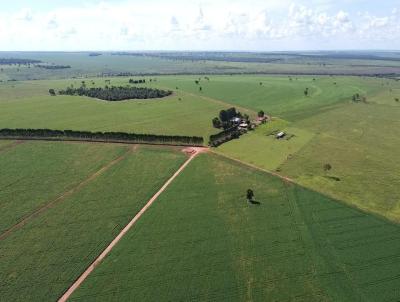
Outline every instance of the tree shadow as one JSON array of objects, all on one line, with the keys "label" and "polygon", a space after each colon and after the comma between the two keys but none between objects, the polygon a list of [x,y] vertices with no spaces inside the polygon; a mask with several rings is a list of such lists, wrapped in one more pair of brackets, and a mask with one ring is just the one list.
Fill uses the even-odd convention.
[{"label": "tree shadow", "polygon": [[254,200],[249,200],[250,203],[256,205],[260,205],[262,204],[258,201]]}]

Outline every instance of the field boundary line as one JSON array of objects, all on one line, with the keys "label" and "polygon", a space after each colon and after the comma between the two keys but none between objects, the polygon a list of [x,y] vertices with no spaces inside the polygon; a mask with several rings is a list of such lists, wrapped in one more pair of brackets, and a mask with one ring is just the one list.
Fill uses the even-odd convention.
[{"label": "field boundary line", "polygon": [[8,137],[4,136],[0,136],[0,140],[8,140],[29,141],[39,141],[62,142],[73,142],[96,143],[118,144],[133,145],[143,145],[160,146],[183,147],[204,147],[204,145],[177,144],[163,143],[153,143],[133,141],[115,140],[88,139],[68,138],[63,138],[41,137],[35,137],[13,136]]},{"label": "field boundary line", "polygon": [[136,150],[137,146],[132,146],[134,147],[128,149],[125,153],[103,166],[98,170],[92,174],[87,178],[75,186],[71,189],[65,192],[61,195],[47,203],[43,205],[26,216],[20,221],[15,224],[1,234],[0,235],[0,241],[5,239],[15,231],[21,228],[33,219],[39,216],[51,207],[72,195],[102,174],[110,168],[124,159],[125,159],[128,154],[135,150]]},{"label": "field boundary line", "polygon": [[371,211],[368,209],[360,207],[348,201],[340,199],[336,196],[330,194],[326,192],[319,191],[313,188],[311,188],[299,183],[295,180],[286,176],[280,174],[257,166],[246,162],[218,152],[214,151],[210,149],[209,152],[215,155],[238,163],[248,167],[263,172],[287,182],[298,186],[302,188],[322,195],[328,197],[337,203],[361,212],[367,215],[373,216],[377,218],[398,227],[399,222],[383,215],[379,213]]},{"label": "field boundary line", "polygon": [[290,178],[273,171],[262,168],[252,164],[235,158],[218,152],[211,150],[210,152],[218,156],[220,156],[239,163],[241,164],[252,168],[279,178],[287,182],[293,183],[294,184],[299,185],[296,181]]},{"label": "field boundary line", "polygon": [[145,205],[134,217],[121,231],[94,261],[75,281],[61,297],[57,302],[66,302],[75,291],[87,278],[93,271],[107,256],[118,243],[135,224],[141,217],[146,211],[154,202],[165,190],[172,182],[186,167],[199,153],[204,152],[204,148],[193,148],[193,151],[191,152],[189,157],[179,168],[150,199]]}]

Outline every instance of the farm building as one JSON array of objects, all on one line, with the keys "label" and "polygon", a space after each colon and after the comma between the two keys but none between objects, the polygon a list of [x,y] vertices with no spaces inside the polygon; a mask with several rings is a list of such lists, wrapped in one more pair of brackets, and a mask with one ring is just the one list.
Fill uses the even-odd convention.
[{"label": "farm building", "polygon": [[285,137],[286,135],[286,133],[282,131],[278,133],[277,132],[276,137],[277,139],[281,139]]}]

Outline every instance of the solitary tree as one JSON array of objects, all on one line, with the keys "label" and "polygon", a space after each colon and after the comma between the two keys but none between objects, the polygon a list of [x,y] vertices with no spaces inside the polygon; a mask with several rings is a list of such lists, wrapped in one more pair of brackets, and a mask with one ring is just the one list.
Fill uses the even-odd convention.
[{"label": "solitary tree", "polygon": [[325,163],[327,164],[324,164],[323,168],[325,172],[327,172],[331,170],[332,168],[332,167],[329,163]]},{"label": "solitary tree", "polygon": [[55,96],[56,94],[54,89],[49,89],[49,93],[51,96]]},{"label": "solitary tree", "polygon": [[262,118],[263,117],[265,116],[265,112],[262,110],[261,109],[258,113],[258,117]]},{"label": "solitary tree", "polygon": [[395,101],[398,102],[399,102],[399,98],[395,98]]},{"label": "solitary tree", "polygon": [[304,95],[307,96],[308,96],[308,92],[309,92],[307,87],[304,91]]},{"label": "solitary tree", "polygon": [[252,202],[254,197],[254,193],[252,189],[248,189],[246,195],[248,202]]}]

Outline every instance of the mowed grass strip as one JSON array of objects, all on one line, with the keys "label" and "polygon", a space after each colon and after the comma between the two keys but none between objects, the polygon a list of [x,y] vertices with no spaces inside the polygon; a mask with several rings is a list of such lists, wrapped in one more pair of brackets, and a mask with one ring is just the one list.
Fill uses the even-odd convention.
[{"label": "mowed grass strip", "polygon": [[[399,227],[386,221],[351,208],[318,193],[285,183],[279,179],[215,155],[199,155],[161,196],[157,202],[122,240],[73,295],[71,301],[365,301],[399,300],[400,279],[396,277],[400,268],[399,250],[400,246]],[[259,204],[249,204],[244,197],[248,188],[254,189]],[[380,274],[372,274],[375,267]]]},{"label": "mowed grass strip", "polygon": [[54,200],[73,188],[113,160],[125,153],[128,149],[123,146],[99,144],[54,143],[43,142],[27,142],[16,145],[12,148],[4,150],[0,155],[0,235],[5,231],[39,208]]},{"label": "mowed grass strip", "polygon": [[186,157],[182,152],[171,149],[141,147],[105,172],[75,194],[50,209],[1,242],[0,249],[0,285],[1,299],[8,301],[56,301],[104,249],[145,204],[148,200],[177,169],[184,161]]}]

